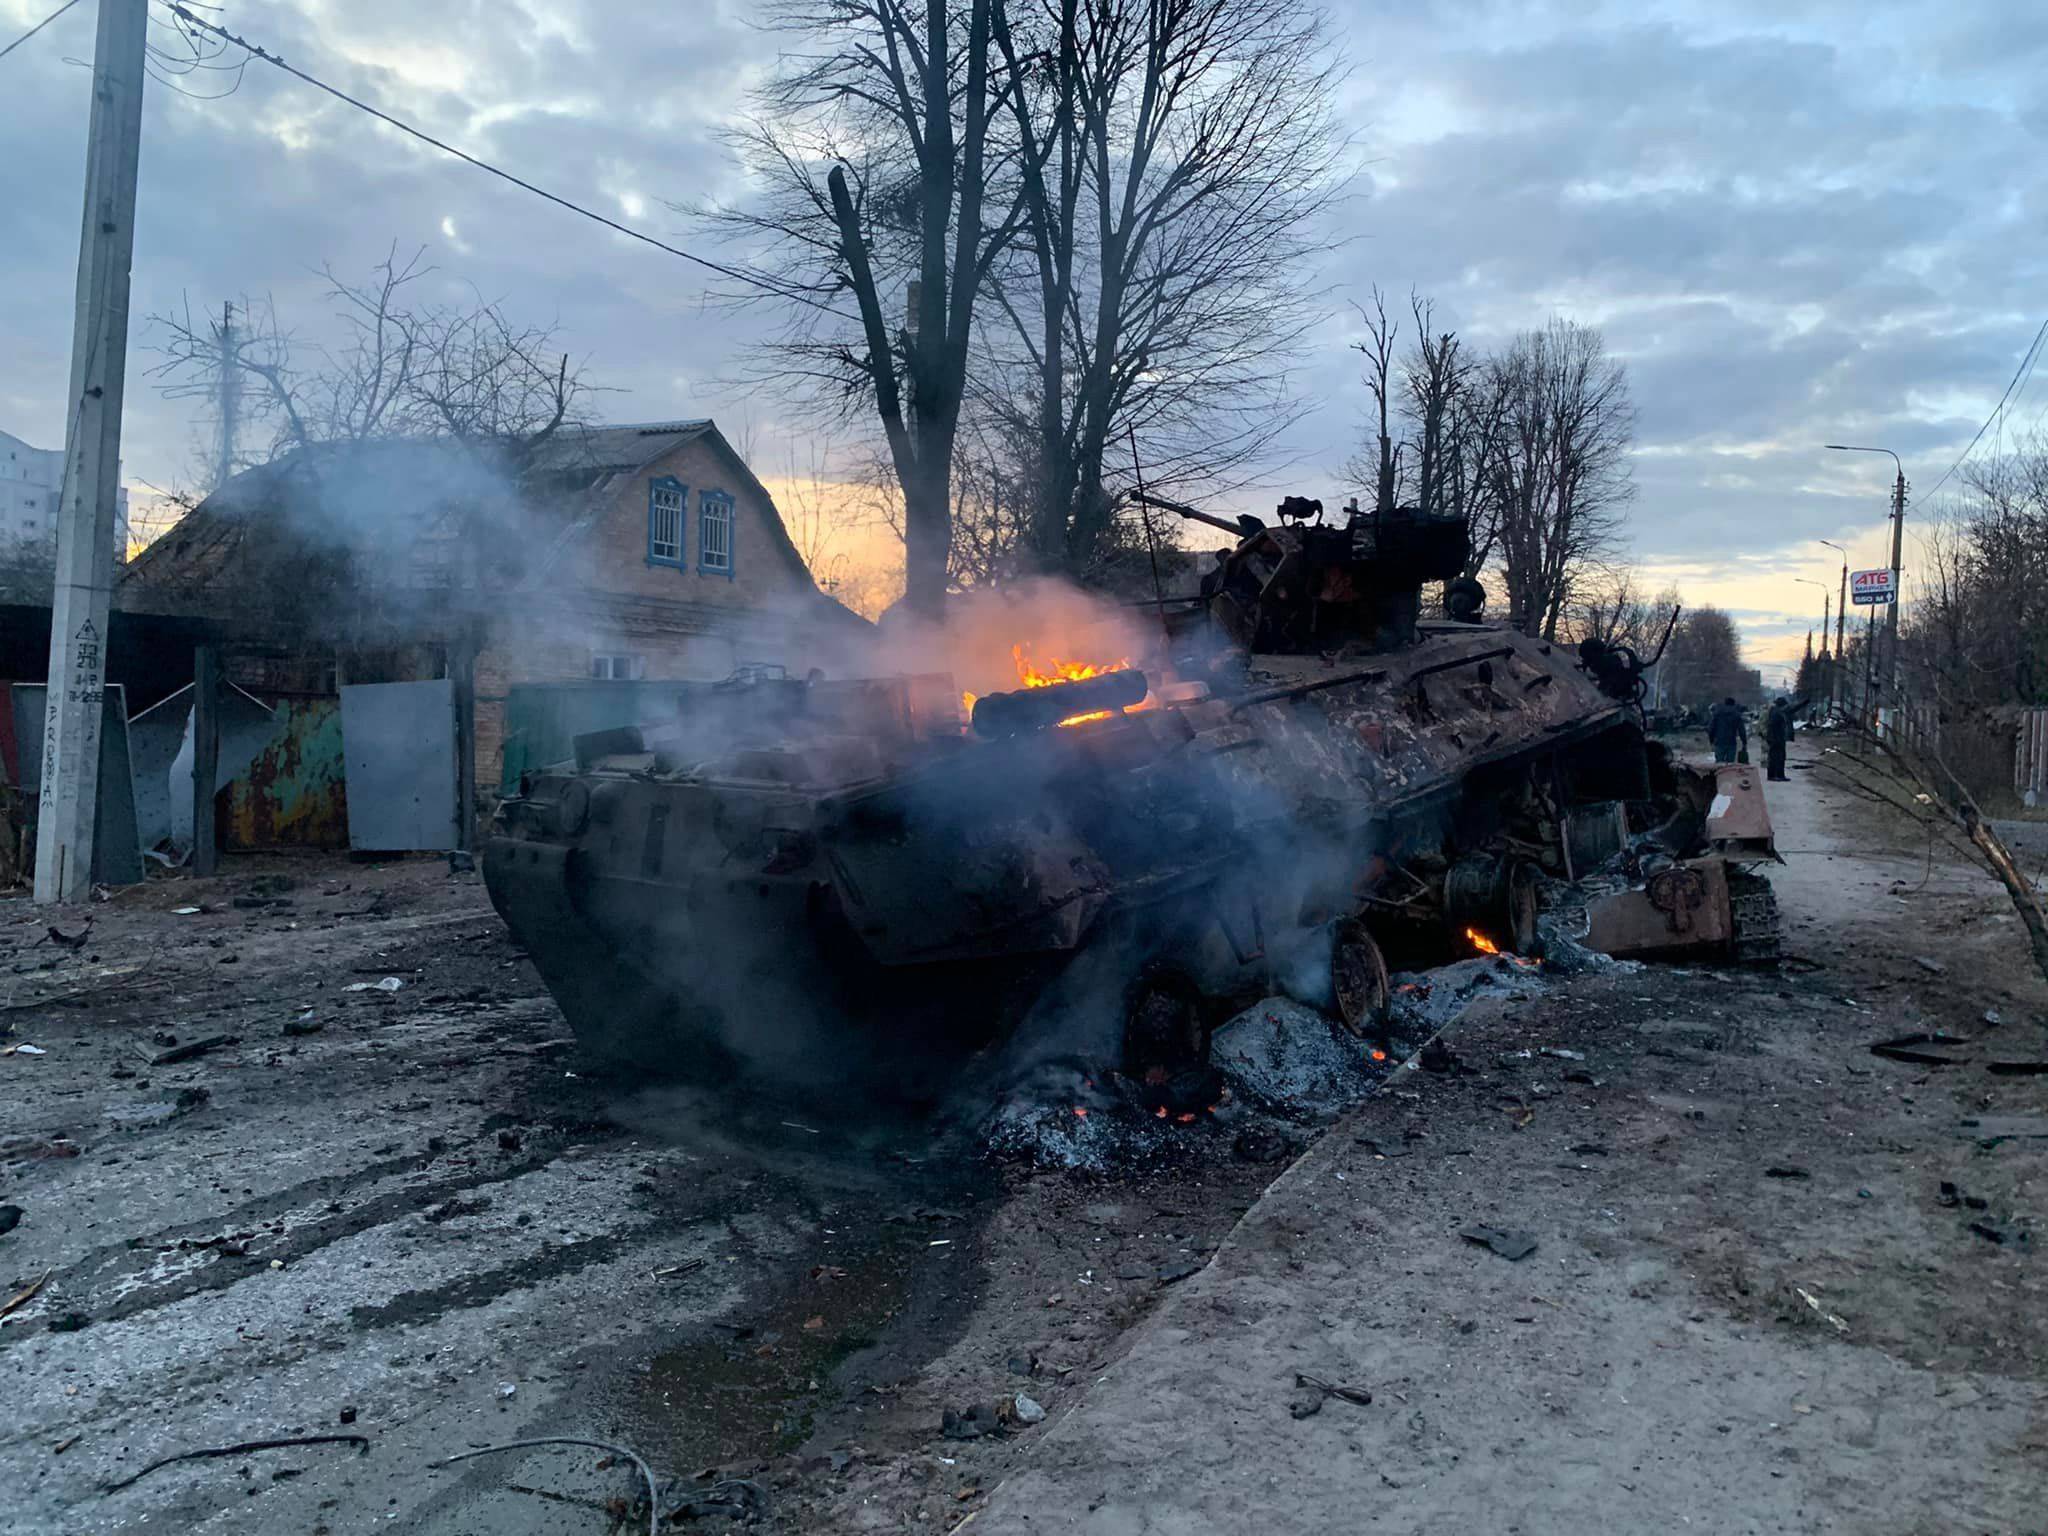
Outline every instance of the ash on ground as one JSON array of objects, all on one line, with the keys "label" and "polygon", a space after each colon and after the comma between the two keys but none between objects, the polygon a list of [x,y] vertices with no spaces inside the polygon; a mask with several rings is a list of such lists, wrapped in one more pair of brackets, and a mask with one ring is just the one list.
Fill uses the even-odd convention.
[{"label": "ash on ground", "polygon": [[984,1136],[990,1153],[1046,1166],[1109,1173],[1224,1155],[1251,1136],[1292,1140],[1287,1133],[1320,1127],[1373,1094],[1388,1075],[1458,1017],[1475,999],[1492,994],[1532,994],[1544,987],[1544,966],[1512,956],[1478,956],[1423,973],[1396,974],[1387,1037],[1382,1041],[1356,1039],[1335,1019],[1284,996],[1266,997],[1214,1030],[1209,1066],[1220,1086],[1212,1103],[1171,1112],[1147,1106],[1144,1092],[1115,1073],[1072,1062],[1043,1067],[1015,1086],[988,1119]]}]

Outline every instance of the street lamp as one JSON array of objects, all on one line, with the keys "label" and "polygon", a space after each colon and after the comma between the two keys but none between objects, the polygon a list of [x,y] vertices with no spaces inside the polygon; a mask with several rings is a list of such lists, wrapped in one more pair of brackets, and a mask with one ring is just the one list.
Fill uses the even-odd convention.
[{"label": "street lamp", "polygon": [[1897,455],[1889,449],[1841,444],[1825,444],[1825,448],[1834,451],[1881,453],[1894,458],[1896,474],[1893,492],[1891,571],[1891,601],[1887,624],[1887,648],[1892,676],[1891,685],[1895,698],[1898,681],[1897,635],[1900,600],[1900,575],[1903,527],[1907,486],[1903,473],[1903,466]]},{"label": "street lamp", "polygon": [[1839,658],[1842,646],[1845,611],[1847,605],[1846,586],[1848,571],[1847,551],[1841,546],[1826,540],[1815,540],[1825,546],[1836,551],[1842,558],[1839,596],[1836,605],[1836,621],[1835,656]]},{"label": "street lamp", "polygon": [[1847,602],[1846,587],[1849,568],[1846,549],[1828,540],[1816,540],[1841,555],[1840,584],[1835,616],[1835,642],[1827,673],[1829,705],[1832,713],[1839,716],[1843,701],[1841,694],[1844,636]]}]

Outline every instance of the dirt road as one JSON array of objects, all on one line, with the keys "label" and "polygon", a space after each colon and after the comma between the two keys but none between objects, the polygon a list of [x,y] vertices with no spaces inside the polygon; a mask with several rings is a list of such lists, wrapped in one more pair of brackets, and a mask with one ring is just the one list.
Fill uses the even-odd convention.
[{"label": "dirt road", "polygon": [[[1228,1163],[1206,1186],[1166,1190],[1172,1176],[1132,1174],[1118,1194],[1177,1214],[1104,1246],[1103,1202],[1057,1178],[1001,1177],[980,1158],[938,1151],[923,1127],[826,1117],[586,1076],[553,1007],[474,882],[434,864],[237,863],[221,880],[157,882],[96,907],[84,944],[65,947],[25,898],[1,905],[0,1201],[21,1213],[0,1239],[0,1301],[40,1286],[0,1327],[0,1531],[583,1532],[606,1525],[605,1500],[634,1492],[632,1477],[581,1451],[542,1450],[429,1469],[463,1448],[552,1433],[624,1440],[666,1472],[726,1471],[676,1496],[724,1502],[790,1531],[814,1479],[799,1453],[816,1437],[908,1447],[931,1440],[955,1381],[930,1362],[960,1340],[1014,1334],[992,1318],[1114,1254],[1143,1272],[1202,1260],[1266,1181],[1267,1170]],[[1130,1318],[1122,1282],[1071,1285],[1067,1347],[1091,1360]],[[115,1493],[101,1489],[166,1454],[260,1439],[328,1433],[367,1440],[178,1463]]]},{"label": "dirt road", "polygon": [[[434,865],[284,865],[152,886],[99,907],[85,944],[64,948],[25,901],[0,905],[0,1051],[0,1097],[0,1200],[22,1214],[0,1238],[0,1302],[48,1278],[0,1327],[0,1531],[584,1533],[607,1530],[635,1475],[589,1451],[536,1450],[431,1468],[462,1448],[555,1433],[629,1443],[667,1480],[662,1504],[774,1531],[974,1530],[1495,1529],[2026,1531],[2048,1444],[2041,1380],[2048,1344],[2035,1245],[2048,1125],[2048,1078],[1991,1075],[1985,1061],[2047,1058],[2048,993],[2023,968],[1999,892],[1806,769],[1772,798],[1788,863],[1775,877],[1800,963],[1781,976],[1645,969],[1524,983],[1453,1028],[1435,1071],[1408,1070],[1274,1181],[1219,1118],[1145,1167],[1096,1176],[994,1164],[923,1129],[594,1081],[473,881]],[[172,1464],[110,1494],[103,1487],[172,1452],[300,1433],[367,1440]],[[1950,1068],[1873,1057],[1871,1041],[1939,1027],[1966,1038]],[[1048,1419],[949,1438],[944,1416],[1023,1393]],[[1457,1236],[1472,1221],[1534,1234],[1536,1252],[1515,1263]],[[1292,1418],[1297,1371],[1372,1390]]]}]

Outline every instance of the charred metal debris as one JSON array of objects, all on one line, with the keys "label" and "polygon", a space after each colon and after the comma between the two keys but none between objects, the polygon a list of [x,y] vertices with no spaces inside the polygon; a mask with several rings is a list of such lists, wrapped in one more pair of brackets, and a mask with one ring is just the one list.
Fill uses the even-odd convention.
[{"label": "charred metal debris", "polygon": [[[944,1095],[978,1054],[1017,1075],[1050,1062],[1099,1064],[1114,1074],[1120,1107],[1168,1125],[1204,1114],[1222,1085],[1210,1052],[1216,1027],[1259,997],[1291,997],[1340,1021],[1362,1059],[1385,1056],[1395,1009],[1390,966],[1413,972],[1486,953],[1534,966],[1556,924],[1538,925],[1544,890],[1603,869],[1609,889],[1571,938],[1609,954],[1763,961],[1776,954],[1769,884],[1743,866],[1775,856],[1760,775],[1744,765],[1691,770],[1646,736],[1638,702],[1644,661],[1623,646],[1560,647],[1483,619],[1463,523],[1400,511],[1325,519],[1320,503],[1290,497],[1272,525],[1148,501],[1230,535],[1195,597],[1157,600],[1152,653],[973,699],[943,669],[842,680],[746,675],[720,691],[710,717],[577,738],[574,761],[529,776],[500,809],[482,863],[491,895],[588,1049],[625,1069],[931,1100]],[[1448,618],[1425,615],[1424,588],[1441,582]]]}]

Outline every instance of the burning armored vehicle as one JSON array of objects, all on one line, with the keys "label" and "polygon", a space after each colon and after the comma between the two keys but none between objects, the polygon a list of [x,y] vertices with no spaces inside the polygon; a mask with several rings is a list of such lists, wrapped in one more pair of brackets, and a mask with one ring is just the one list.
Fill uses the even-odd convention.
[{"label": "burning armored vehicle", "polygon": [[[1205,1056],[1212,1001],[1282,989],[1329,1010],[1364,1038],[1380,1030],[1388,1002],[1387,961],[1468,954],[1475,940],[1527,955],[1537,949],[1537,881],[1544,870],[1566,877],[1653,820],[1672,775],[1645,746],[1630,671],[1480,620],[1463,523],[1394,511],[1324,519],[1320,504],[1290,497],[1273,525],[1154,502],[1232,535],[1198,597],[1140,608],[1150,648],[1116,662],[1037,667],[1018,649],[1021,688],[974,697],[943,672],[840,680],[739,676],[676,727],[579,737],[576,762],[533,775],[501,807],[483,859],[489,891],[587,1048],[629,1069],[714,1078],[746,1071],[827,1090],[865,1080],[917,1095],[1032,1013],[1070,1049],[1157,1083]],[[1451,617],[1424,618],[1424,588],[1439,582]]]}]

